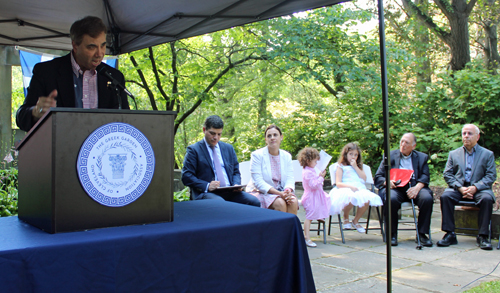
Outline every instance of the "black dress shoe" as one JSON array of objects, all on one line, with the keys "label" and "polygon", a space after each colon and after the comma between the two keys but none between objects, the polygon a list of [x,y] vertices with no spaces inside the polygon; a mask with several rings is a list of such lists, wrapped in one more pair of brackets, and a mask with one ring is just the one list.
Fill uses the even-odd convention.
[{"label": "black dress shoe", "polygon": [[395,235],[393,234],[391,238],[391,246],[398,246],[397,235]]},{"label": "black dress shoe", "polygon": [[456,234],[453,232],[447,232],[444,236],[442,240],[440,240],[437,242],[437,246],[442,247],[446,247],[450,245],[454,245],[458,244],[457,237],[456,239]]},{"label": "black dress shoe", "polygon": [[[419,233],[420,241],[421,245],[428,247],[432,247],[433,246],[433,242],[426,236],[426,234]],[[416,243],[418,243],[418,239],[416,237],[415,242]]]},{"label": "black dress shoe", "polygon": [[492,246],[488,239],[488,237],[483,235],[478,235],[477,238],[477,243],[480,248],[484,250],[492,250]]}]

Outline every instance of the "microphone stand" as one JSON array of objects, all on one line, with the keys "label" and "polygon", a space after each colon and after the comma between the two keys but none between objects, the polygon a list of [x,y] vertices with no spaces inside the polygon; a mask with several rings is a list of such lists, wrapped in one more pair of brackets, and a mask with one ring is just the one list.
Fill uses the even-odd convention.
[{"label": "microphone stand", "polygon": [[119,89],[123,90],[127,95],[131,97],[134,102],[135,106],[135,109],[137,109],[137,105],[135,97],[133,96],[131,92],[130,92],[109,73],[104,66],[105,65],[100,65],[96,70],[101,74],[105,75],[109,80],[107,84],[115,93],[119,103],[119,109],[122,109],[122,101],[119,93]]},{"label": "microphone stand", "polygon": [[118,109],[121,110],[122,108],[122,100],[120,95],[119,88],[117,85],[121,85],[114,79],[112,81],[108,81],[107,84],[107,85],[113,92],[118,101]]},{"label": "microphone stand", "polygon": [[[137,105],[135,97],[133,96],[131,92],[130,92],[120,83],[115,79],[113,77],[110,82],[109,80],[108,82],[108,86],[112,89],[116,90],[116,94],[118,98],[119,104],[119,109],[122,109],[122,102],[121,98],[119,94],[119,89],[123,90],[126,94],[127,95],[131,97],[134,102],[135,106],[135,109],[137,109]],[[108,75],[107,71],[105,74]]]}]

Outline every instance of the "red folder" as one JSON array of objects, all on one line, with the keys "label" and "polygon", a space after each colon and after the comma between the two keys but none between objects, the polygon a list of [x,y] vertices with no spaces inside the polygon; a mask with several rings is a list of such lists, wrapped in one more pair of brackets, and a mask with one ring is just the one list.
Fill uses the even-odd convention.
[{"label": "red folder", "polygon": [[412,170],[402,169],[398,169],[394,168],[390,170],[390,180],[394,180],[395,181],[401,180],[401,183],[396,187],[402,187],[408,184],[414,171]]}]

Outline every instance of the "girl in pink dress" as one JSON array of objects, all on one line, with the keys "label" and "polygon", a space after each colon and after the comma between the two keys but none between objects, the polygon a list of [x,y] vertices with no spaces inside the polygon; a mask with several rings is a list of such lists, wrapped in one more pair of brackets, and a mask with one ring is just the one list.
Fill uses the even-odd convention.
[{"label": "girl in pink dress", "polygon": [[306,245],[310,247],[316,247],[315,243],[310,240],[310,227],[312,220],[324,219],[328,217],[331,203],[329,195],[323,191],[323,182],[326,174],[326,170],[322,170],[318,175],[314,168],[316,165],[320,157],[319,152],[313,148],[304,148],[299,153],[297,158],[300,164],[304,169],[302,174],[304,191],[301,202],[306,212],[306,219],[304,223],[304,230]]}]

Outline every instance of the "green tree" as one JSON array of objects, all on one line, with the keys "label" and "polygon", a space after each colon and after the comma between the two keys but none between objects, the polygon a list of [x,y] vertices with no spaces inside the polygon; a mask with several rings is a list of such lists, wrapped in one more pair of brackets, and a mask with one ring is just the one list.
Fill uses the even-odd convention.
[{"label": "green tree", "polygon": [[142,100],[145,96],[150,103],[149,109],[156,110],[178,111],[178,116],[175,123],[174,133],[177,133],[179,127],[203,102],[214,99],[213,89],[217,84],[225,79],[233,69],[267,58],[257,50],[242,40],[238,30],[229,30],[212,34],[208,37],[198,37],[149,48],[135,52],[129,54],[129,60],[125,60],[124,67],[127,72],[127,81],[136,85],[141,91],[138,95]]},{"label": "green tree", "polygon": [[451,56],[450,61],[450,68],[455,71],[465,68],[466,64],[470,62],[469,31],[469,17],[477,1],[477,0],[453,0],[450,2],[443,0],[433,0],[440,13],[437,18],[442,17],[446,19],[449,24],[440,26],[438,22],[433,19],[430,15],[415,2],[411,0],[402,0],[406,9],[419,20],[422,24],[426,26],[445,44],[449,47]]},{"label": "green tree", "polygon": [[497,74],[496,69],[500,68],[500,57],[498,49],[498,33],[497,28],[500,21],[500,1],[496,0],[479,0],[477,7],[473,14],[473,21],[477,23],[483,30],[475,39],[476,42],[479,46],[483,53],[486,68],[490,69],[492,74]]}]

